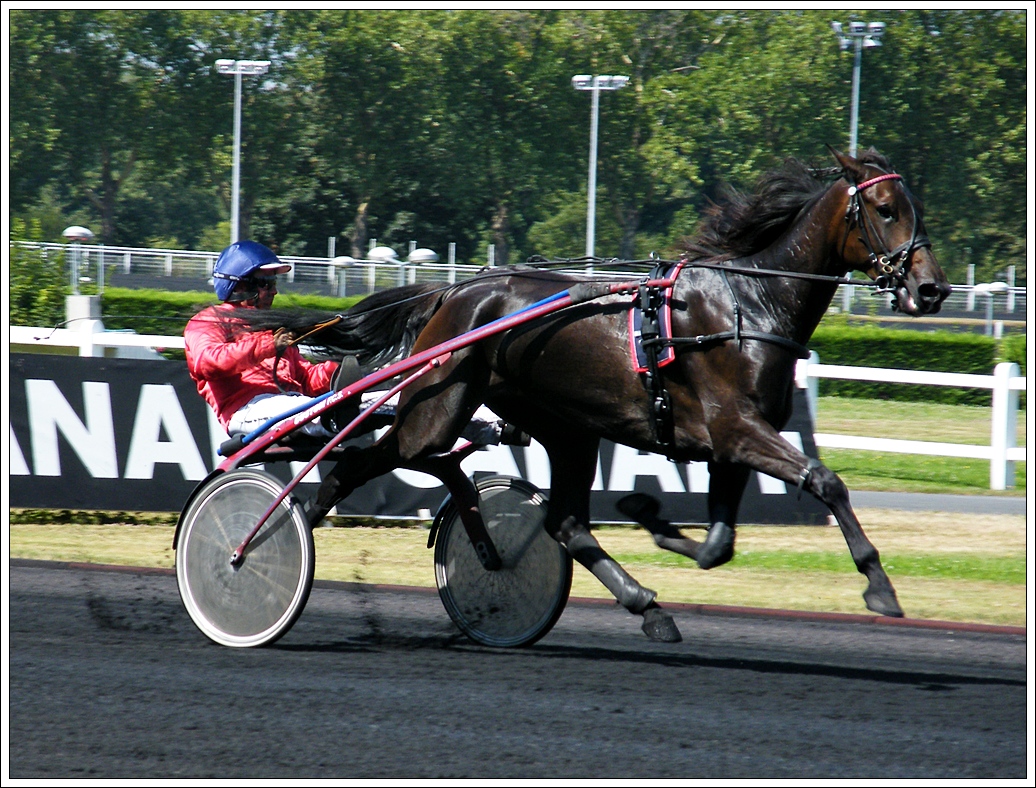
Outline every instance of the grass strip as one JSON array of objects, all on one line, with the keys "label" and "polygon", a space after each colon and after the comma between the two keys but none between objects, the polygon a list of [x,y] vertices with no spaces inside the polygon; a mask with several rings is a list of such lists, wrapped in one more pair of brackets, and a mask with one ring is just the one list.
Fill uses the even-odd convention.
[{"label": "grass strip", "polygon": [[[962,581],[981,581],[1012,585],[1024,585],[1026,581],[1026,561],[1024,556],[1010,556],[1002,558],[957,554],[917,555],[891,553],[882,555],[882,564],[890,575],[905,577],[956,579]],[[766,551],[739,551],[729,564],[711,571],[717,572],[733,570],[795,572],[821,572],[856,574],[857,570],[847,550],[836,552]],[[612,555],[620,564],[695,569],[693,561],[677,554],[658,552],[654,553],[619,553]]]}]

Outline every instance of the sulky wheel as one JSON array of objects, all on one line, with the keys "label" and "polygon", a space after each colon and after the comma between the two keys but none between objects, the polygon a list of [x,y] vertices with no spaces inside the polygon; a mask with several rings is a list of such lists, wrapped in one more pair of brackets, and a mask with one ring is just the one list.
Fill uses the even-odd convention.
[{"label": "sulky wheel", "polygon": [[299,502],[291,495],[282,502],[251,541],[238,567],[231,564],[231,556],[284,487],[278,480],[261,470],[237,469],[216,477],[196,494],[182,517],[176,553],[176,575],[181,598],[192,620],[204,634],[217,643],[232,647],[253,647],[271,644],[290,629],[304,608],[312,586],[315,559],[312,534]]},{"label": "sulky wheel", "polygon": [[523,480],[504,477],[488,477],[477,482],[482,517],[503,564],[499,570],[487,571],[478,558],[453,502],[448,497],[439,513],[434,556],[436,580],[442,602],[451,618],[468,637],[481,644],[500,647],[515,647],[532,644],[551,630],[563,611],[569,596],[572,574],[572,560],[564,548],[549,536],[543,526],[548,503],[540,491]]}]

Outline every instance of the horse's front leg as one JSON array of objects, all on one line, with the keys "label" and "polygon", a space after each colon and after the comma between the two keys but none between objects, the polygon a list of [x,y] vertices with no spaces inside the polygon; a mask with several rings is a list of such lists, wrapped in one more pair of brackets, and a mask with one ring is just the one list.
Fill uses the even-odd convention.
[{"label": "horse's front leg", "polygon": [[642,630],[653,640],[665,642],[679,642],[682,638],[671,616],[655,603],[656,592],[643,586],[630,575],[604,550],[588,528],[590,492],[596,469],[598,439],[581,440],[573,438],[547,447],[552,469],[551,490],[545,524],[546,531],[567,550],[573,559],[589,570],[629,612],[644,616]]},{"label": "horse's front leg", "polygon": [[836,473],[817,461],[809,461],[799,474],[802,486],[830,508],[838,523],[858,571],[868,578],[868,586],[863,595],[867,608],[881,615],[900,618],[904,615],[894,588],[881,563],[878,551],[866,536],[850,504],[848,489]]},{"label": "horse's front leg", "polygon": [[858,571],[868,579],[868,586],[863,595],[867,608],[884,616],[902,617],[903,613],[891,582],[881,564],[878,551],[866,536],[850,504],[848,490],[838,475],[816,460],[809,458],[786,441],[767,423],[759,421],[750,435],[742,432],[739,439],[733,442],[738,448],[731,458],[744,463],[759,471],[805,490],[829,507],[836,519]]}]

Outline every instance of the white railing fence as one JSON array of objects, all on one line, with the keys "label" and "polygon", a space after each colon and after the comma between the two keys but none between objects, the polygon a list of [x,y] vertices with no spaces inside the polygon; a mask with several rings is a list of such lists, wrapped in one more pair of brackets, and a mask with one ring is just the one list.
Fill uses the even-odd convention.
[{"label": "white railing fence", "polygon": [[924,455],[984,459],[990,461],[990,490],[1002,490],[1015,486],[1015,462],[1026,460],[1026,448],[1017,446],[1016,433],[1020,391],[1027,391],[1027,383],[1017,364],[1008,362],[997,364],[992,375],[933,372],[821,364],[816,353],[812,351],[809,359],[798,361],[796,377],[799,387],[806,389],[815,426],[819,378],[906,384],[944,386],[985,389],[992,391],[990,444],[986,445],[963,444],[868,437],[814,432],[815,444],[821,448],[837,448]]},{"label": "white railing fence", "polygon": [[[823,365],[814,351],[810,358],[799,362],[796,371],[797,384],[806,390],[814,426],[820,378],[988,389],[992,391],[992,425],[989,445],[979,445],[907,440],[823,433],[814,433],[815,444],[821,448],[839,448],[898,453],[983,459],[990,461],[990,490],[1002,490],[1015,486],[1015,462],[1026,460],[1026,448],[1017,446],[1016,433],[1020,391],[1027,391],[1027,382],[1016,363],[998,363],[992,375],[960,374],[832,365]],[[57,329],[12,326],[9,330],[11,351],[19,352],[75,348],[82,357],[104,356],[106,348],[113,348],[119,357],[161,358],[154,349],[183,349],[183,336],[140,335],[119,331],[106,331],[100,319],[76,320],[73,328]]]}]

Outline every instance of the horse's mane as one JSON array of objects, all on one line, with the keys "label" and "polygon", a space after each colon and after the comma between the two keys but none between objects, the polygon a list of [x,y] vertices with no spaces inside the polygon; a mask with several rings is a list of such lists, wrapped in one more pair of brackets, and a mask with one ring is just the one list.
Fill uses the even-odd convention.
[{"label": "horse's mane", "polygon": [[[766,174],[760,178],[751,194],[745,194],[731,187],[727,187],[719,204],[713,203],[709,206],[695,236],[684,241],[683,246],[691,260],[704,259],[727,260],[754,254],[770,246],[804,210],[810,207],[828,189],[830,176],[842,174],[839,168],[816,169],[789,157],[781,168]],[[858,157],[861,163],[872,164],[887,170],[890,163],[872,147]]]}]

